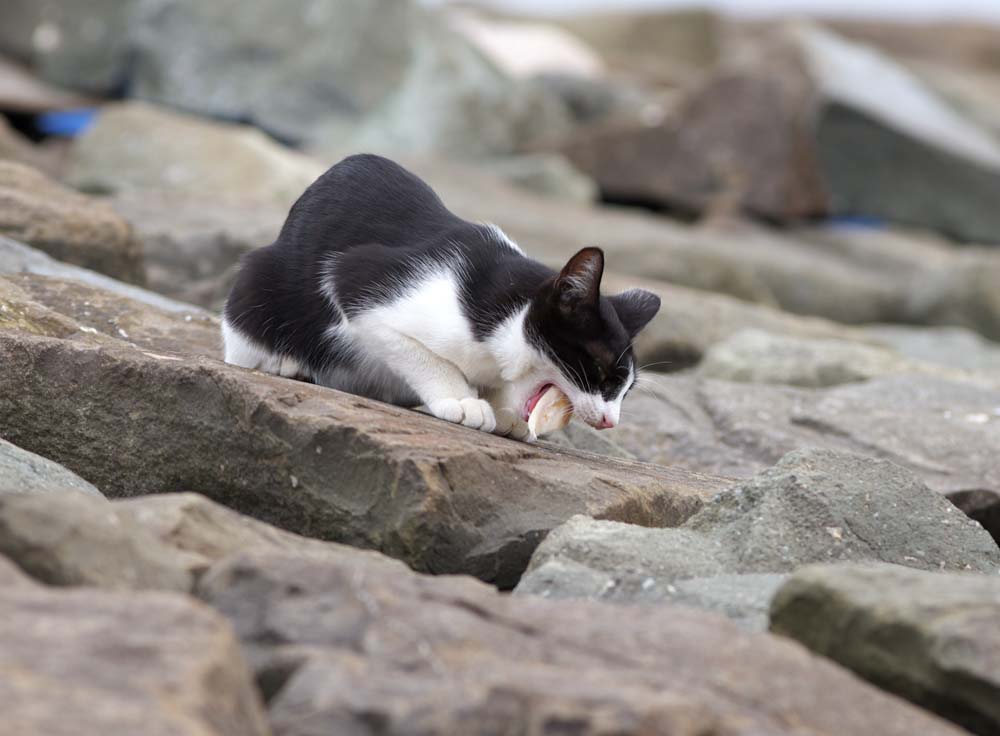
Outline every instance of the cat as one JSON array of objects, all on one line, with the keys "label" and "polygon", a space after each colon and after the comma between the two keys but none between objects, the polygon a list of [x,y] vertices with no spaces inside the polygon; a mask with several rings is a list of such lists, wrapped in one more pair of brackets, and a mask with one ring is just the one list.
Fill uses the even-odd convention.
[{"label": "cat", "polygon": [[222,328],[226,363],[315,382],[321,385],[407,407],[422,405],[434,417],[530,442],[535,440],[526,423],[532,408],[549,386],[556,385],[571,400],[574,415],[597,429],[618,425],[622,401],[638,377],[631,341],[661,308],[659,296],[638,288],[608,298],[599,294],[605,258],[601,248],[584,247],[557,272],[531,259],[495,225],[475,224],[453,215],[425,182],[393,161],[363,153],[342,160],[317,179],[294,204],[275,243],[246,255],[224,309]]}]

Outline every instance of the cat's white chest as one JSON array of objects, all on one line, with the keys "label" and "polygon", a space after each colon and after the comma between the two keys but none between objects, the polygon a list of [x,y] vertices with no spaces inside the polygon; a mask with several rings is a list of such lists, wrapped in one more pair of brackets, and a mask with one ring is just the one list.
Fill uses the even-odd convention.
[{"label": "cat's white chest", "polygon": [[387,332],[397,333],[417,342],[440,358],[449,362],[458,368],[470,384],[481,386],[495,386],[501,383],[500,369],[487,343],[475,340],[471,325],[463,314],[457,283],[451,273],[444,272],[427,277],[390,303],[371,308],[350,320],[353,343],[365,346],[366,336],[383,335]]}]

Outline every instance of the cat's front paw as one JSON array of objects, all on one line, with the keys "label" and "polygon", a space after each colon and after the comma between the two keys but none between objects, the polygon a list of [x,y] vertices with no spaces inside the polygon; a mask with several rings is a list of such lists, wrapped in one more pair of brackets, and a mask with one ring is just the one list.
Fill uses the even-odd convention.
[{"label": "cat's front paw", "polygon": [[447,421],[487,432],[493,432],[496,427],[497,420],[492,407],[486,400],[467,398],[465,399],[446,399],[430,402],[427,408],[433,416]]},{"label": "cat's front paw", "polygon": [[496,410],[496,426],[494,430],[495,434],[506,436],[516,440],[531,443],[537,439],[531,432],[527,424],[514,410],[505,408]]}]

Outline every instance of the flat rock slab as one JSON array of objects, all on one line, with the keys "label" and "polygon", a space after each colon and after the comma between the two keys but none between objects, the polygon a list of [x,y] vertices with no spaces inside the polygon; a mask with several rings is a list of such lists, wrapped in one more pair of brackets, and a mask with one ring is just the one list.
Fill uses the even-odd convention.
[{"label": "flat rock slab", "polygon": [[270,733],[258,695],[231,629],[221,617],[192,599],[168,593],[124,594],[93,590],[55,591],[28,583],[11,569],[10,563],[0,557],[0,682],[4,732],[25,736],[68,736],[78,734],[143,734],[147,736],[265,736]]},{"label": "flat rock slab", "polygon": [[98,489],[74,473],[54,462],[0,439],[0,496],[11,494],[27,494],[61,492],[86,494],[99,499],[103,497]]},{"label": "flat rock slab", "polygon": [[562,598],[582,597],[623,602],[676,602],[722,612],[751,629],[766,629],[768,602],[785,575],[809,563],[840,561],[884,561],[926,570],[942,569],[1000,573],[1000,549],[985,530],[903,468],[884,460],[822,450],[789,453],[778,465],[718,495],[681,526],[670,529],[653,529],[577,516],[552,531],[538,547],[515,592]]},{"label": "flat rock slab", "polygon": [[711,733],[744,736],[755,734],[925,736],[962,733],[951,725],[867,685],[789,641],[764,634],[747,635],[722,618],[681,609],[625,608],[596,603],[511,598],[468,578],[422,576],[348,560],[336,561],[273,554],[236,556],[217,564],[202,578],[198,593],[232,621],[267,696],[273,728],[285,736],[317,736],[321,734],[442,734],[555,733],[635,735],[661,733],[689,736]]},{"label": "flat rock slab", "polygon": [[461,428],[410,411],[318,387],[234,368],[208,359],[182,359],[109,343],[95,344],[0,332],[0,432],[25,448],[55,459],[99,486],[109,497],[195,489],[241,512],[308,536],[379,549],[428,572],[466,572],[508,588],[516,582],[536,545],[550,529],[578,513],[642,525],[673,526],[685,520],[731,480],[567,450],[532,446]]},{"label": "flat rock slab", "polygon": [[843,565],[809,567],[797,572],[779,592],[772,604],[771,627],[774,632],[795,638],[813,650],[836,661],[874,683],[938,713],[983,736],[1000,732],[1000,577],[965,574],[923,572],[887,565],[867,566]]}]

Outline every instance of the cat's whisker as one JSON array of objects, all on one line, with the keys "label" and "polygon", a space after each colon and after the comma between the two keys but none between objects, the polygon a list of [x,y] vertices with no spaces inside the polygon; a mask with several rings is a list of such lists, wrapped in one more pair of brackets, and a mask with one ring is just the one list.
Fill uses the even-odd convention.
[{"label": "cat's whisker", "polygon": [[638,370],[644,370],[653,366],[662,365],[668,365],[673,364],[674,361],[659,361],[645,364],[640,366]]}]

